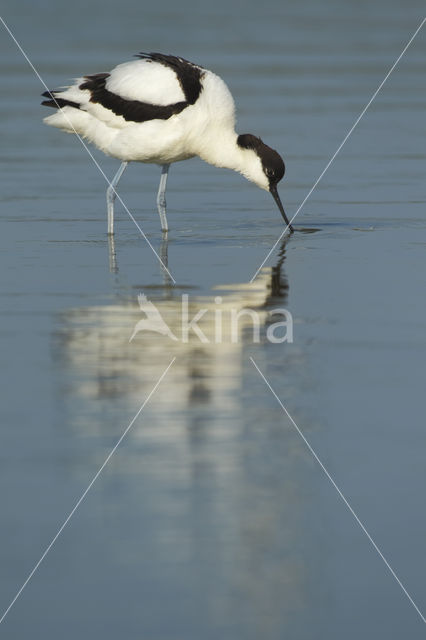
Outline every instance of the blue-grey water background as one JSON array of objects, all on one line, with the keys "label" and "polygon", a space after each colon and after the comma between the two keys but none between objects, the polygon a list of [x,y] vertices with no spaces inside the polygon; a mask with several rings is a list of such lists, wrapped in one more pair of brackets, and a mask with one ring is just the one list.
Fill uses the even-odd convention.
[{"label": "blue-grey water background", "polygon": [[[0,262],[2,385],[0,448],[0,614],[4,611],[174,355],[175,363],[1,625],[2,638],[263,639],[423,638],[425,625],[250,362],[257,363],[423,613],[426,609],[425,421],[424,416],[426,343],[425,102],[426,30],[422,30],[298,216],[294,226],[317,232],[296,234],[272,255],[253,290],[246,286],[283,228],[272,199],[237,175],[193,160],[171,167],[168,190],[169,222],[168,261],[177,286],[170,286],[148,246],[118,202],[115,247],[107,246],[104,179],[78,140],[43,125],[39,94],[45,89],[0,24],[1,113],[1,207]],[[237,102],[238,132],[253,132],[284,154],[288,170],[279,190],[289,214],[293,214],[422,19],[422,2],[223,2],[65,2],[2,2],[2,15],[48,86],[53,89],[84,73],[107,71],[140,50],[176,53],[218,72],[229,85]],[[193,304],[212,304],[218,290],[229,303],[266,309],[285,305],[294,317],[294,343],[273,345],[265,341],[266,319],[259,345],[243,330],[238,345],[203,345],[194,339],[187,345],[148,333],[128,341],[138,314],[137,295],[143,292],[169,316],[178,315],[181,293],[188,293]],[[131,164],[120,183],[120,195],[159,252],[162,238],[155,203],[159,168]],[[112,178],[118,162],[93,151],[106,174]]]}]

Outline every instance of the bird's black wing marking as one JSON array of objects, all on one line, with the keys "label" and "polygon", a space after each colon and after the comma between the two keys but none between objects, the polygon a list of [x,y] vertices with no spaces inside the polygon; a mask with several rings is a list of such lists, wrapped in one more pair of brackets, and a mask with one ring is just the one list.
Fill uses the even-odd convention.
[{"label": "bird's black wing marking", "polygon": [[179,57],[158,53],[146,53],[142,52],[134,56],[149,61],[157,62],[172,69],[175,73],[182,89],[185,95],[186,101],[191,105],[195,103],[201,93],[202,89],[201,79],[204,73],[203,68]]},{"label": "bird's black wing marking", "polygon": [[55,94],[61,92],[52,91],[47,91],[42,94],[43,97],[49,98],[49,100],[46,100],[41,103],[43,106],[47,106],[55,108],[62,108],[68,106],[79,109],[80,105],[78,103],[65,99],[59,97],[55,97],[54,93]]},{"label": "bird's black wing marking", "polygon": [[[119,116],[123,116],[125,120],[139,123],[155,119],[168,119],[196,102],[202,90],[201,78],[204,72],[202,68],[182,58],[158,53],[139,53],[137,57],[162,64],[172,69],[175,73],[186,99],[169,105],[156,105],[136,100],[128,100],[106,89],[106,83],[109,73],[101,73],[85,76],[84,82],[78,86],[83,90],[89,90],[91,94],[90,101],[101,105]],[[63,99],[54,97],[50,92],[45,92],[44,96],[50,98],[48,102],[44,100],[43,105],[55,107],[72,106],[79,109],[79,104]]]},{"label": "bird's black wing marking", "polygon": [[123,116],[125,120],[139,123],[155,119],[168,119],[173,115],[179,113],[188,106],[188,102],[184,101],[164,106],[147,103],[135,100],[127,100],[114,93],[109,91],[106,87],[106,81],[110,74],[103,73],[90,76],[85,76],[85,82],[79,85],[79,89],[91,91],[90,102],[101,104],[104,108],[108,109],[118,116]]}]

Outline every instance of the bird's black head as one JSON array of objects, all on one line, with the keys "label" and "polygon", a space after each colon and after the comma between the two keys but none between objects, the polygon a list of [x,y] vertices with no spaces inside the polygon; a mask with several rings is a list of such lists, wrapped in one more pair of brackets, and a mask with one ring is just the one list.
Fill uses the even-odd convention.
[{"label": "bird's black head", "polygon": [[282,179],[285,173],[285,164],[278,152],[262,143],[262,147],[259,148],[260,153],[258,154],[262,163],[263,170],[268,180],[270,186],[275,185]]},{"label": "bird's black head", "polygon": [[263,185],[258,181],[259,186],[268,189],[274,197],[283,218],[290,231],[293,231],[286,215],[277,190],[277,184],[283,177],[285,173],[285,164],[278,152],[268,146],[259,138],[251,134],[240,134],[237,139],[238,146],[244,149],[252,149],[259,158],[264,176]]},{"label": "bird's black head", "polygon": [[285,173],[285,164],[279,153],[267,145],[259,138],[251,134],[242,134],[238,136],[237,143],[241,148],[248,149],[253,149],[260,160],[263,172],[266,177],[268,186],[275,185],[281,180]]}]

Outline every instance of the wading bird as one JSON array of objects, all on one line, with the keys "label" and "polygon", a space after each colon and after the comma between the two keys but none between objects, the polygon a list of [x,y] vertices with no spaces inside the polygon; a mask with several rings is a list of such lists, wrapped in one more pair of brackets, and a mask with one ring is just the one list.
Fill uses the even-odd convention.
[{"label": "wading bird", "polygon": [[45,123],[71,133],[76,133],[94,144],[107,155],[120,159],[122,163],[107,190],[108,233],[113,235],[115,189],[129,161],[159,164],[162,168],[157,203],[163,232],[168,230],[165,195],[168,172],[171,163],[197,156],[211,164],[237,171],[261,188],[271,192],[287,226],[292,231],[277,190],[277,185],[284,175],[285,166],[281,156],[252,133],[238,135],[235,131],[235,106],[231,93],[222,79],[210,71],[179,57],[157,53],[139,53],[136,60],[117,65],[110,73],[99,73],[78,78],[73,85],[60,90],[42,93],[47,99],[41,104],[58,109],[55,113],[45,118]]}]

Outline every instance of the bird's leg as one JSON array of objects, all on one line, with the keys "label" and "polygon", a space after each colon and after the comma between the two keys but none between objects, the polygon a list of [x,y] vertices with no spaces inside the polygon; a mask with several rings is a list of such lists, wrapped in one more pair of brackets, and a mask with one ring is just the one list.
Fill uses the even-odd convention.
[{"label": "bird's leg", "polygon": [[117,172],[113,178],[107,189],[106,196],[107,201],[108,223],[108,234],[111,235],[114,233],[114,203],[116,196],[116,191],[115,189],[128,163],[127,161],[122,162]]},{"label": "bird's leg", "polygon": [[114,237],[113,233],[108,235],[109,255],[109,263],[110,273],[118,273],[118,269],[116,257],[115,245],[114,241]]},{"label": "bird's leg", "polygon": [[162,164],[162,170],[159,187],[157,198],[157,206],[160,218],[162,231],[167,233],[168,229],[168,226],[166,214],[166,200],[165,196],[167,180],[170,164]]},{"label": "bird's leg", "polygon": [[160,252],[161,262],[160,262],[163,275],[163,280],[165,291],[169,290],[172,285],[172,281],[170,272],[168,269],[168,232],[163,232]]}]

